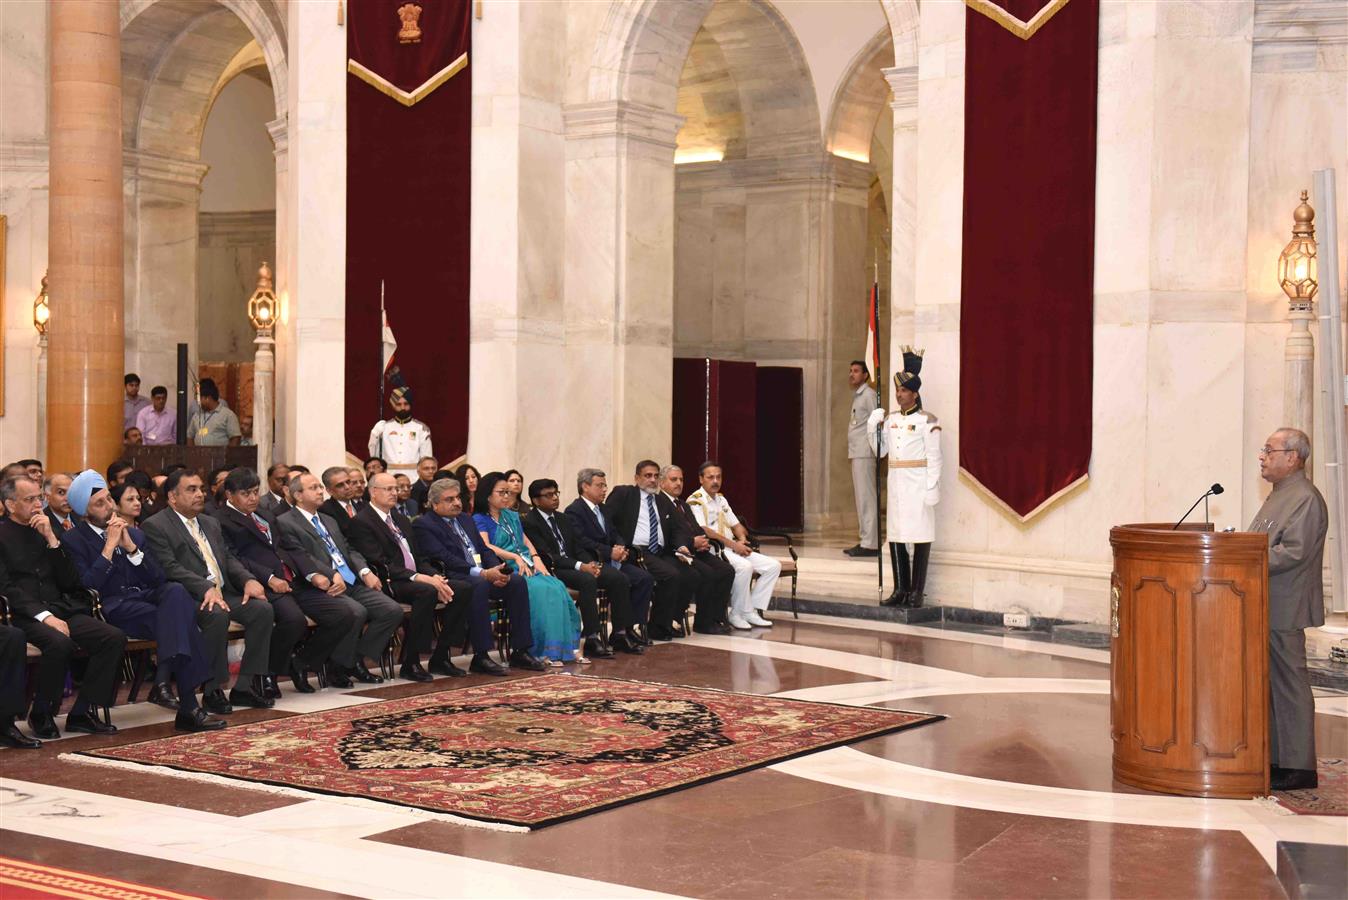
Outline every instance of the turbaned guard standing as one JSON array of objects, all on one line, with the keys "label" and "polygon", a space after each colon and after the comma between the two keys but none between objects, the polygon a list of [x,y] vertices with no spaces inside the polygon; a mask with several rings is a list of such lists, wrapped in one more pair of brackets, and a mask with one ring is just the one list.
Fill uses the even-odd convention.
[{"label": "turbaned guard standing", "polygon": [[[942,464],[937,417],[924,409],[919,392],[921,387],[922,352],[905,345],[903,351],[904,369],[894,376],[897,411],[885,416],[883,409],[876,409],[869,418],[868,427],[872,435],[883,420],[877,453],[888,458],[886,534],[896,589],[881,605],[914,608],[922,607],[931,546],[934,539]],[[911,567],[907,546],[914,543]]]}]

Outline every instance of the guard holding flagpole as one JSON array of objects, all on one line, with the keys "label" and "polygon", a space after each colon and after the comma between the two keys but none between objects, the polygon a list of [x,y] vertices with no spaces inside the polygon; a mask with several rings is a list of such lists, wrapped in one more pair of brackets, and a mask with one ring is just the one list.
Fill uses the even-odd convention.
[{"label": "guard holding flagpole", "polygon": [[389,404],[394,413],[391,418],[376,423],[371,432],[368,447],[370,456],[378,456],[384,460],[390,473],[404,472],[415,482],[417,464],[420,459],[433,455],[430,430],[426,424],[412,417],[411,408],[411,392],[409,387],[399,385],[390,394]]},{"label": "guard holding flagpole", "polygon": [[[923,409],[920,393],[921,383],[922,352],[905,345],[903,351],[903,370],[894,376],[896,411],[886,416],[882,408],[870,415],[868,426],[877,433],[877,456],[888,456],[886,533],[895,585],[893,592],[881,605],[914,608],[922,606],[931,547],[935,534],[935,507],[940,498],[939,490],[942,462],[939,440],[940,426],[935,415]],[[911,563],[907,547],[911,542],[914,546]]]}]

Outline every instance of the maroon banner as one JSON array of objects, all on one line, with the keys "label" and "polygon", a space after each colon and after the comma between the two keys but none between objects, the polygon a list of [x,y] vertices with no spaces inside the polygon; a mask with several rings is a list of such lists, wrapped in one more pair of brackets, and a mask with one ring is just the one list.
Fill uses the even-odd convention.
[{"label": "maroon banner", "polygon": [[[960,468],[1014,515],[1027,520],[1087,476],[1091,450],[1093,282],[1098,0],[970,0],[966,14],[966,91],[960,367]],[[928,356],[929,367],[942,364]]]},{"label": "maroon banner", "polygon": [[465,453],[467,441],[469,322],[469,225],[471,113],[470,0],[350,0],[346,15],[349,52],[347,106],[346,378],[344,392],[346,445],[349,451],[364,459],[372,425],[390,414],[381,390],[382,357],[380,303],[382,281],[389,322],[397,342],[396,363],[412,392],[414,416],[429,425],[436,454],[443,463]]}]

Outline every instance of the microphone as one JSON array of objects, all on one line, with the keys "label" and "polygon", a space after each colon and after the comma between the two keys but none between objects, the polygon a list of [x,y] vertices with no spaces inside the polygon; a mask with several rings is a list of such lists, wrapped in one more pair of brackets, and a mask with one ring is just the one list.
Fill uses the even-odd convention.
[{"label": "microphone", "polygon": [[[1200,502],[1206,501],[1209,496],[1218,495],[1222,494],[1224,490],[1223,486],[1219,483],[1214,483],[1203,495],[1199,497],[1174,526],[1172,526],[1172,530],[1176,530],[1193,511]],[[1207,510],[1205,504],[1205,523],[1207,520]]]}]

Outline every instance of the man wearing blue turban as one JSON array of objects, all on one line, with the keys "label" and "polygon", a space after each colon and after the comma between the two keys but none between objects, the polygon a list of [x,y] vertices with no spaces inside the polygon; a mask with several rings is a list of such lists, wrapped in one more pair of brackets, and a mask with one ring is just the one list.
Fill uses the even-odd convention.
[{"label": "man wearing blue turban", "polygon": [[[105,619],[132,637],[156,640],[158,663],[150,701],[177,711],[175,729],[192,732],[224,728],[225,721],[209,716],[199,705],[194,691],[210,676],[208,657],[196,620],[196,604],[181,585],[168,581],[152,555],[144,553],[145,535],[119,517],[103,476],[87,469],[75,478],[67,494],[72,508],[84,520],[62,535],[62,542],[73,559],[84,585],[99,592]],[[170,678],[176,679],[179,693],[175,693]]]}]

